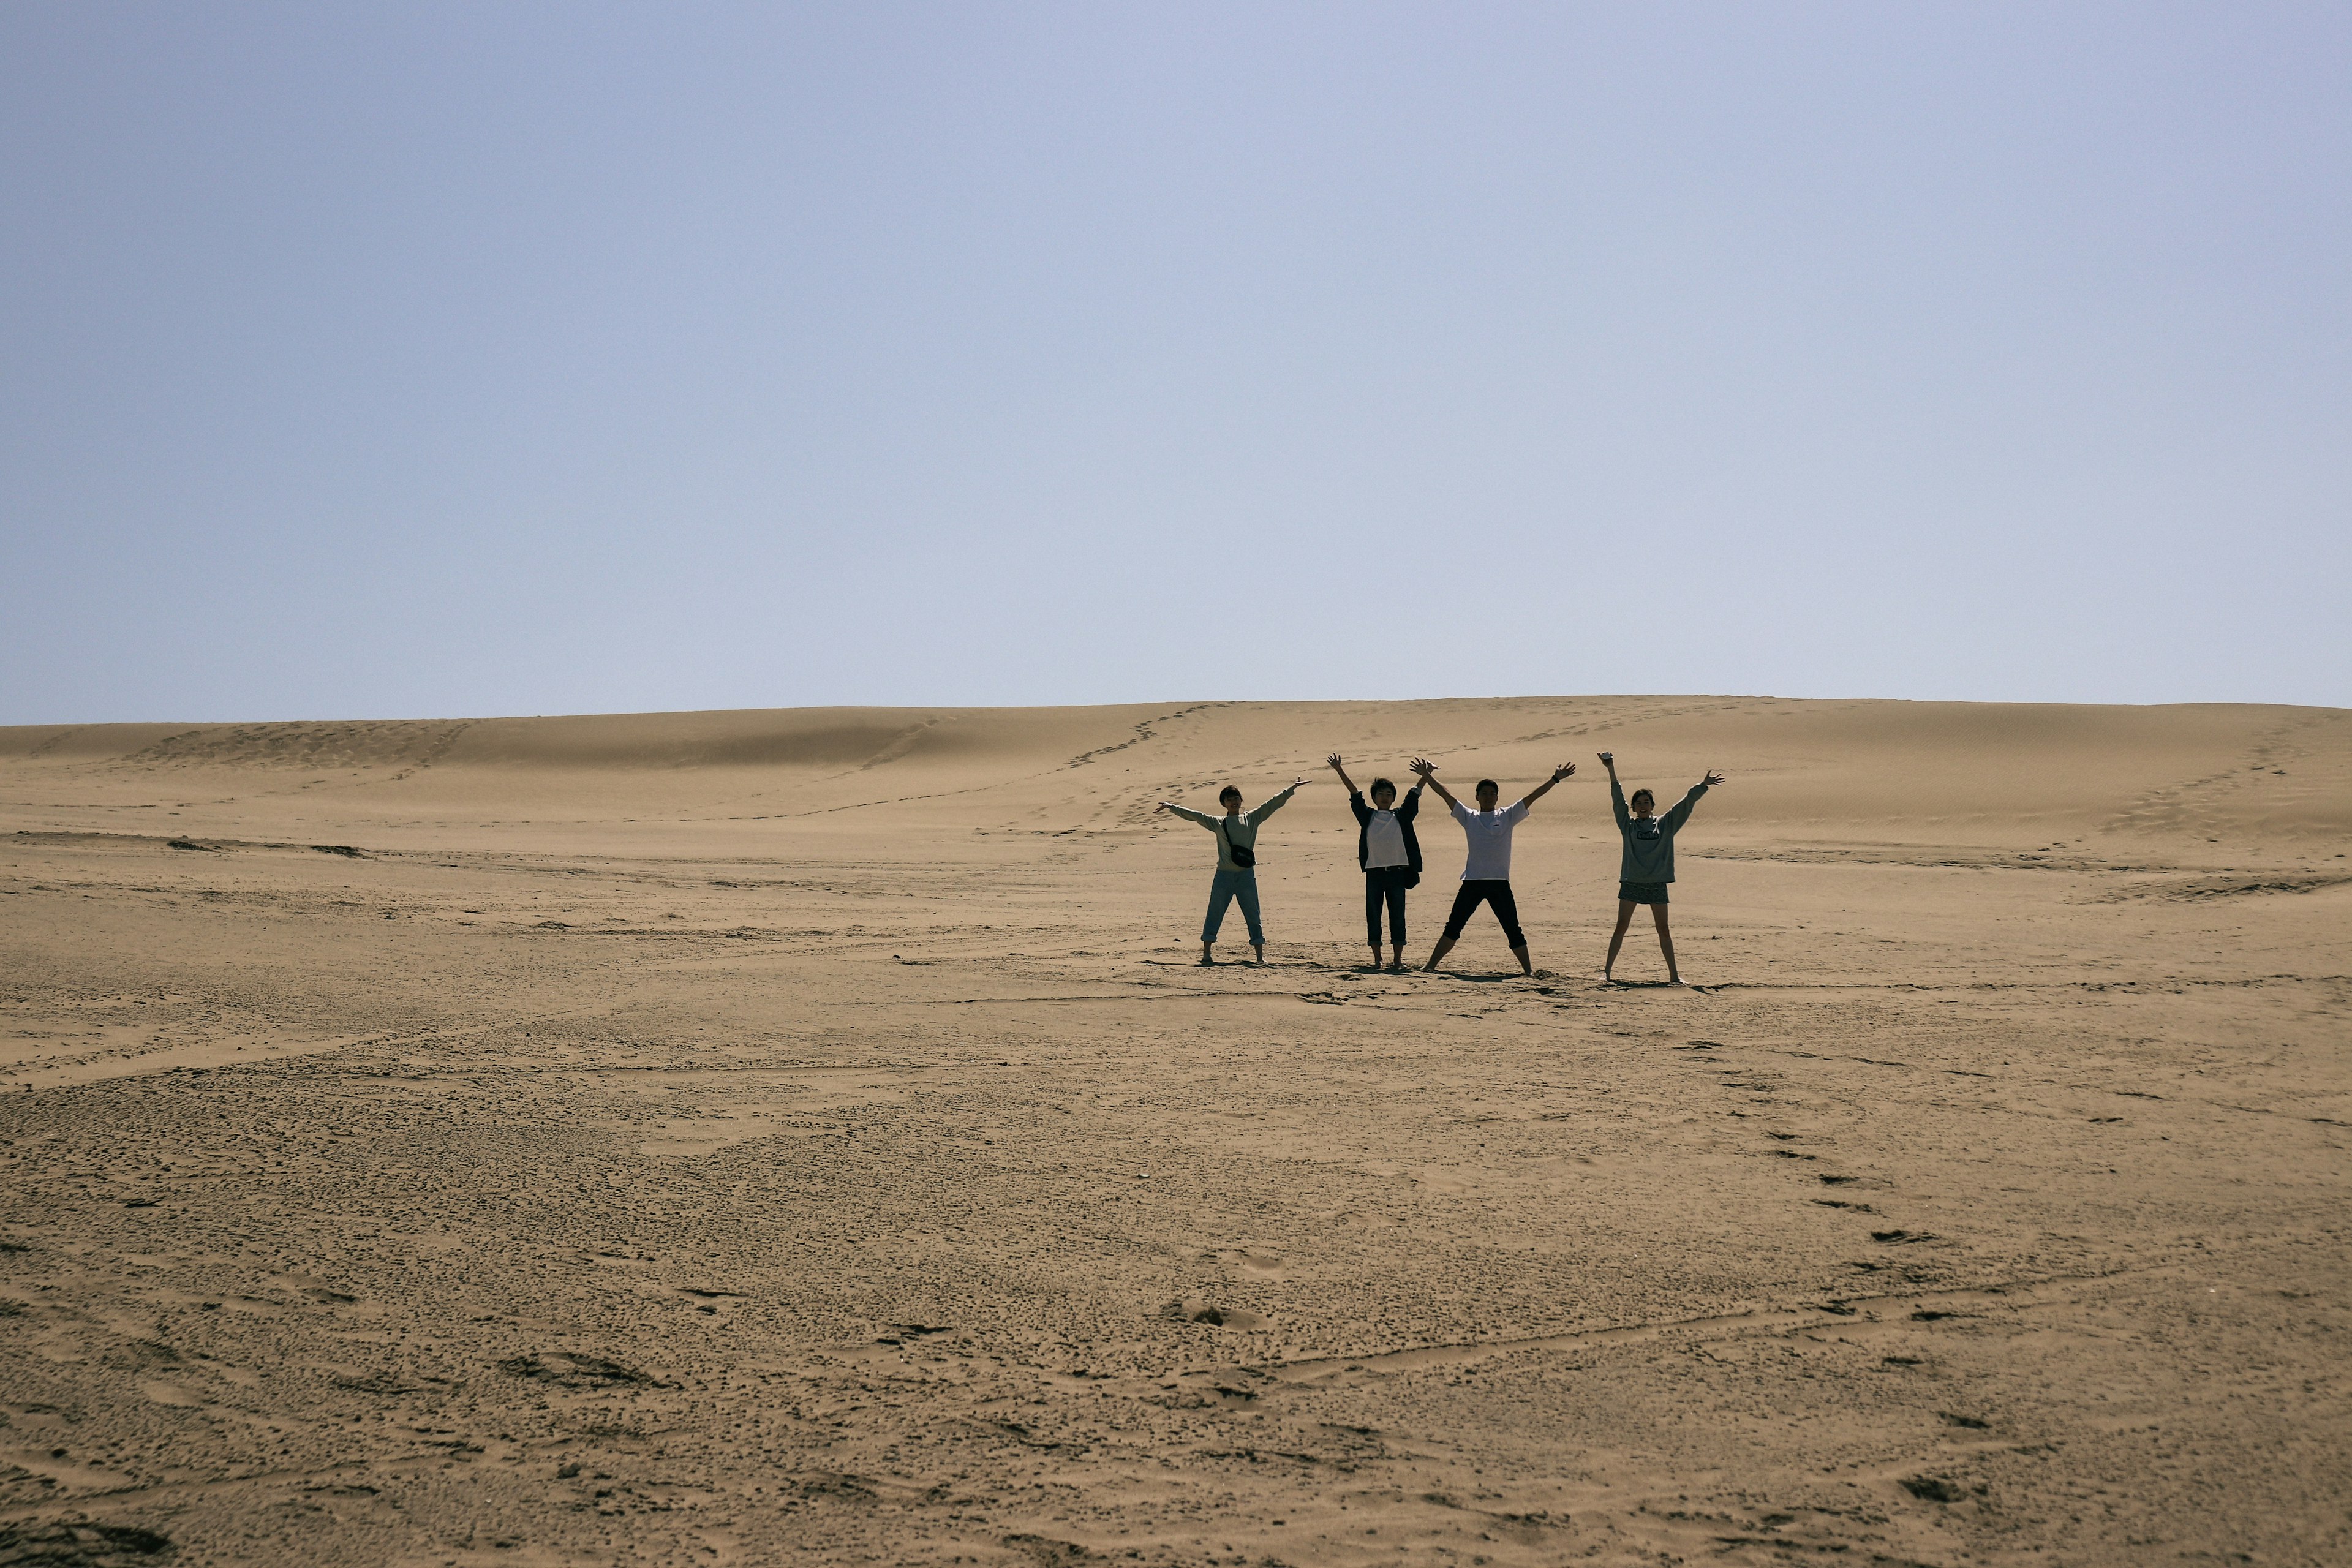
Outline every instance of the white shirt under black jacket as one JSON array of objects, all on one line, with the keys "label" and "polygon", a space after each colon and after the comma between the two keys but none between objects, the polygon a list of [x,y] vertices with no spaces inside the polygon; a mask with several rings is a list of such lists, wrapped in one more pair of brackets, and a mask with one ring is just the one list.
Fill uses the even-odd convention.
[{"label": "white shirt under black jacket", "polygon": [[1365,869],[1409,867],[1410,861],[1402,827],[1393,809],[1373,811],[1364,825],[1366,849]]}]

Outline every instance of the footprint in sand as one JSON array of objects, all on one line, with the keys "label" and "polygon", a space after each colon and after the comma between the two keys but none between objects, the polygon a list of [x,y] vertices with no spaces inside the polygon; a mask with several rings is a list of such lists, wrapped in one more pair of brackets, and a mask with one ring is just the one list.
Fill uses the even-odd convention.
[{"label": "footprint in sand", "polygon": [[1902,1479],[1899,1484],[1916,1499],[1944,1504],[1963,1500],[1967,1494],[1957,1485],[1942,1478],[1925,1476],[1916,1476]]},{"label": "footprint in sand", "polygon": [[1244,1247],[1223,1247],[1202,1254],[1202,1261],[1214,1262],[1255,1279],[1271,1280],[1286,1279],[1287,1271],[1282,1256],[1268,1251]]},{"label": "footprint in sand", "polygon": [[544,1355],[520,1355],[498,1362],[498,1369],[511,1375],[568,1387],[654,1386],[656,1381],[639,1370],[602,1358],[565,1352],[550,1352]]},{"label": "footprint in sand", "polygon": [[927,1337],[951,1332],[952,1325],[928,1325],[913,1323],[890,1324],[891,1334],[877,1338],[877,1344],[900,1345],[915,1342]]},{"label": "footprint in sand", "polygon": [[1261,1327],[1265,1321],[1261,1315],[1245,1310],[1214,1304],[1198,1300],[1168,1301],[1160,1307],[1156,1315],[1164,1321],[1194,1323],[1211,1327],[1246,1331]]},{"label": "footprint in sand", "polygon": [[174,1542],[166,1536],[142,1527],[77,1521],[45,1524],[30,1522],[0,1524],[0,1563],[53,1563],[61,1568],[110,1568],[111,1564],[162,1560],[177,1550]]}]

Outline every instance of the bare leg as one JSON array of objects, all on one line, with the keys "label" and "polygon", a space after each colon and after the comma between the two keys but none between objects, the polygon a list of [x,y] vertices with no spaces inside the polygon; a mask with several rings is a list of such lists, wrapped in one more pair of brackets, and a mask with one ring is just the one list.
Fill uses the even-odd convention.
[{"label": "bare leg", "polygon": [[[1402,954],[1402,942],[1393,943],[1391,969],[1396,972],[1401,972],[1405,968]],[[1374,954],[1377,961],[1377,948]]]},{"label": "bare leg", "polygon": [[1670,984],[1681,984],[1676,965],[1668,917],[1668,906],[1664,903],[1651,905],[1657,934],[1664,957],[1668,968]]},{"label": "bare leg", "polygon": [[1202,966],[1213,966],[1214,962],[1213,954],[1213,944],[1205,940],[1202,944],[1202,956],[1199,962]]},{"label": "bare leg", "polygon": [[1613,966],[1618,957],[1633,912],[1637,906],[1630,901],[1621,900],[1615,928],[1610,942],[1604,966],[1604,983],[1613,980]]},{"label": "bare leg", "polygon": [[1523,974],[1532,975],[1533,972],[1529,949],[1523,944],[1509,949],[1521,965]]},{"label": "bare leg", "polygon": [[1454,947],[1456,938],[1441,938],[1424,966],[1424,972],[1433,972],[1445,955]]}]

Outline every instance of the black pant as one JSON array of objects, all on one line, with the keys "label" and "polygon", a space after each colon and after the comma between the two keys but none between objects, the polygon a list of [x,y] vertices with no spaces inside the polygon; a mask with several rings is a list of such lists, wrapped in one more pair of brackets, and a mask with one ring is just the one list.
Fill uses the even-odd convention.
[{"label": "black pant", "polygon": [[1517,917],[1515,896],[1507,880],[1502,879],[1465,880],[1459,887],[1444,934],[1446,942],[1458,941],[1471,915],[1482,901],[1490,902],[1506,935],[1507,944],[1515,949],[1528,945]]},{"label": "black pant", "polygon": [[1411,871],[1405,867],[1384,867],[1366,869],[1365,907],[1369,944],[1377,951],[1382,942],[1381,908],[1385,900],[1391,945],[1401,946],[1406,942],[1405,897]]}]

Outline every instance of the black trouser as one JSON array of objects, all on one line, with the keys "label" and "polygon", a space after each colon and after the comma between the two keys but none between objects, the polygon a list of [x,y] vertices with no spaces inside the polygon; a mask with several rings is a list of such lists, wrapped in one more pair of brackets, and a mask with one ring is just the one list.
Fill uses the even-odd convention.
[{"label": "black trouser", "polygon": [[1377,950],[1382,942],[1381,910],[1384,900],[1387,911],[1391,944],[1402,947],[1406,940],[1405,900],[1408,880],[1413,875],[1406,867],[1384,867],[1366,869],[1365,905],[1369,945]]},{"label": "black trouser", "polygon": [[1507,944],[1516,950],[1527,944],[1517,917],[1516,901],[1510,884],[1505,879],[1464,880],[1456,895],[1443,935],[1448,942],[1460,939],[1471,915],[1482,901],[1490,902],[1506,935]]}]

